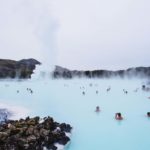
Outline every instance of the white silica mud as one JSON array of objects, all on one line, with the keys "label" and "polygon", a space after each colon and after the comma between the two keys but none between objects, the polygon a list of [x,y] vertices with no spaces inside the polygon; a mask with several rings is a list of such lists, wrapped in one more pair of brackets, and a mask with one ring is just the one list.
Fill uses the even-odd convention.
[{"label": "white silica mud", "polygon": [[[150,144],[149,140],[150,130],[150,120],[147,116],[147,112],[150,112],[150,91],[142,91],[142,85],[147,83],[147,79],[123,79],[83,79],[61,80],[53,80],[48,78],[46,79],[16,81],[0,81],[0,108],[6,108],[11,111],[17,110],[12,118],[16,116],[19,118],[28,116],[38,116],[42,117],[49,116],[53,117],[55,121],[69,123],[73,128],[71,138],[71,142],[64,148],[67,150],[133,150],[149,150]],[[118,111],[122,114],[123,120],[119,121],[115,120],[115,115]],[[99,106],[100,110],[99,112],[95,112],[97,106]]]},{"label": "white silica mud", "polygon": [[[28,109],[21,106],[18,106],[11,104],[12,105],[4,103],[0,103],[0,113],[1,121],[5,121],[4,120],[6,116],[6,119],[13,119],[18,120],[16,119],[24,118],[29,114],[29,110]],[[0,101],[4,102],[7,100],[0,100]]]}]

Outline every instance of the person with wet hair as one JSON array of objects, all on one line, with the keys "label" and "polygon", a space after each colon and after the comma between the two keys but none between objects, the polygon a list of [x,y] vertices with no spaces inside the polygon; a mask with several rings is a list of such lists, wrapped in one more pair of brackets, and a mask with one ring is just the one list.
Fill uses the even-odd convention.
[{"label": "person with wet hair", "polygon": [[147,117],[150,117],[150,112],[147,112]]},{"label": "person with wet hair", "polygon": [[118,120],[123,120],[123,118],[120,112],[115,114],[115,119]]},{"label": "person with wet hair", "polygon": [[96,106],[96,108],[95,112],[100,112],[100,107],[98,106]]}]

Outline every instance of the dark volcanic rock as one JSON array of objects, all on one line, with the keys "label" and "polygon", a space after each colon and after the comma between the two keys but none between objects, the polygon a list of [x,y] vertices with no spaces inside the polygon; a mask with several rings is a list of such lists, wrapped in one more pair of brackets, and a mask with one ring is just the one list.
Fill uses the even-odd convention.
[{"label": "dark volcanic rock", "polygon": [[130,68],[126,70],[108,71],[110,70],[96,70],[88,71],[90,70],[85,71],[71,70],[58,66],[56,66],[55,69],[52,74],[53,78],[61,78],[70,79],[75,77],[79,77],[80,79],[80,77],[93,78],[107,78],[118,77],[122,78],[127,77],[145,77],[143,78],[148,77],[149,79],[150,75],[150,67],[140,67]]},{"label": "dark volcanic rock", "polygon": [[47,149],[56,150],[57,148],[55,145],[55,143],[57,143],[65,145],[70,141],[70,137],[66,136],[65,132],[71,132],[72,127],[70,125],[63,123],[64,124],[60,124],[56,122],[54,122],[53,118],[49,117],[44,118],[42,122],[40,122],[40,118],[39,117],[31,118],[27,117],[26,119],[14,120],[9,120],[5,122],[6,123],[0,125],[0,150],[43,150],[43,147],[46,147]]},{"label": "dark volcanic rock", "polygon": [[35,70],[36,65],[40,65],[41,63],[38,61],[34,59],[25,59],[18,61],[4,59],[0,59],[0,77],[1,79],[8,78],[17,78],[15,77],[22,79],[31,78],[31,76],[33,72],[34,68]]}]

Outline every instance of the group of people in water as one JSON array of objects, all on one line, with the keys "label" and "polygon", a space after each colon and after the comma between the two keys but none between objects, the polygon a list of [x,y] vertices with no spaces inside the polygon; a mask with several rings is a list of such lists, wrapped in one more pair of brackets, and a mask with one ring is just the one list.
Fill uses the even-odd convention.
[{"label": "group of people in water", "polygon": [[[30,88],[25,89],[32,94],[33,94],[33,90]],[[18,93],[21,91],[17,90],[17,94]]]},{"label": "group of people in water", "polygon": [[[117,113],[115,113],[115,119],[118,120],[122,120],[125,118],[123,118],[121,113],[119,112]],[[146,85],[142,85],[142,90],[145,91],[150,91],[150,88],[145,86]],[[97,112],[97,113],[101,111],[101,110],[99,106],[96,106],[95,112]],[[106,90],[108,93],[111,89],[111,88],[110,85]],[[126,94],[128,94],[128,91],[124,89],[123,88],[123,92]],[[150,112],[147,112],[147,117],[149,117],[150,119]],[[136,92],[140,89],[138,88],[137,88],[133,91]],[[86,89],[84,87],[80,87],[80,89]],[[100,91],[96,90],[96,94],[100,93],[98,92]],[[83,91],[82,94],[85,95],[85,91]],[[90,88],[92,85],[93,84],[89,84]],[[150,97],[148,97],[149,98],[150,100]]]},{"label": "group of people in water", "polygon": [[[119,112],[117,113],[115,113],[115,119],[118,120],[123,120],[122,114]],[[95,112],[97,112],[97,113],[101,111],[99,106],[96,106]],[[150,112],[147,112],[147,117],[150,117]]]},{"label": "group of people in water", "polygon": [[[83,92],[82,90],[82,94],[85,95],[85,90],[84,91],[85,88],[86,87],[81,87],[79,88],[84,90]],[[111,87],[110,86],[106,89],[106,93],[107,92],[111,91]],[[126,94],[128,94],[128,91],[124,89],[123,88],[123,92]],[[100,93],[98,92],[100,91],[96,90],[96,94]],[[138,91],[138,87],[136,90],[133,91],[136,92]],[[88,85],[91,86],[92,86],[92,84]]]},{"label": "group of people in water", "polygon": [[30,88],[27,88],[27,92],[28,90],[32,95],[33,91],[31,88]]},{"label": "group of people in water", "polygon": [[[115,114],[115,119],[118,120],[123,120],[123,118],[120,112],[119,112]],[[101,111],[99,106],[96,106],[96,108],[95,112],[97,112],[97,113]],[[150,116],[150,111],[149,113],[149,118]]]},{"label": "group of people in water", "polygon": [[[142,88],[141,89],[144,91],[150,92],[148,91],[150,91],[150,87],[145,86],[147,85],[142,85]],[[84,90],[82,93],[84,96],[85,94],[85,87],[83,86],[81,86],[80,89]],[[111,89],[111,86],[109,86],[106,90],[108,93]],[[125,89],[123,89],[124,94],[128,94],[128,91]],[[140,88],[136,88],[134,91],[134,92],[138,92],[138,91]],[[91,83],[88,85],[91,87],[94,85]],[[100,91],[96,90],[96,94],[100,93],[98,92]],[[95,85],[96,87],[99,85]],[[149,98],[150,98],[150,97],[149,96]]]}]

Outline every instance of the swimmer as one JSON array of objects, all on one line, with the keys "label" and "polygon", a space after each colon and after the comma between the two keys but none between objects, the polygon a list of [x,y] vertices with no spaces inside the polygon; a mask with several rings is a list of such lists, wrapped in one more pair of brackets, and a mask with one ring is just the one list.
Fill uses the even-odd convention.
[{"label": "swimmer", "polygon": [[146,92],[150,91],[150,88],[145,86],[146,85],[142,85],[142,90],[144,91],[148,91]]},{"label": "swimmer", "polygon": [[128,94],[128,91],[125,91],[125,94]]},{"label": "swimmer", "polygon": [[147,112],[147,117],[150,117],[150,112]]},{"label": "swimmer", "polygon": [[146,88],[146,86],[144,85],[142,85],[142,90],[145,90]]},{"label": "swimmer", "polygon": [[108,87],[107,90],[108,93],[111,89],[111,87]]},{"label": "swimmer", "polygon": [[33,92],[31,89],[30,91],[31,95]]},{"label": "swimmer", "polygon": [[83,90],[82,94],[85,95],[85,92]]},{"label": "swimmer", "polygon": [[96,106],[96,108],[95,112],[100,112],[100,107],[98,106]]},{"label": "swimmer", "polygon": [[124,88],[123,91],[125,94],[128,94],[128,90],[127,92]]},{"label": "swimmer", "polygon": [[98,94],[98,90],[97,89],[96,94]]},{"label": "swimmer", "polygon": [[123,120],[123,118],[121,114],[122,113],[116,113],[115,115],[115,119],[118,120]]}]

